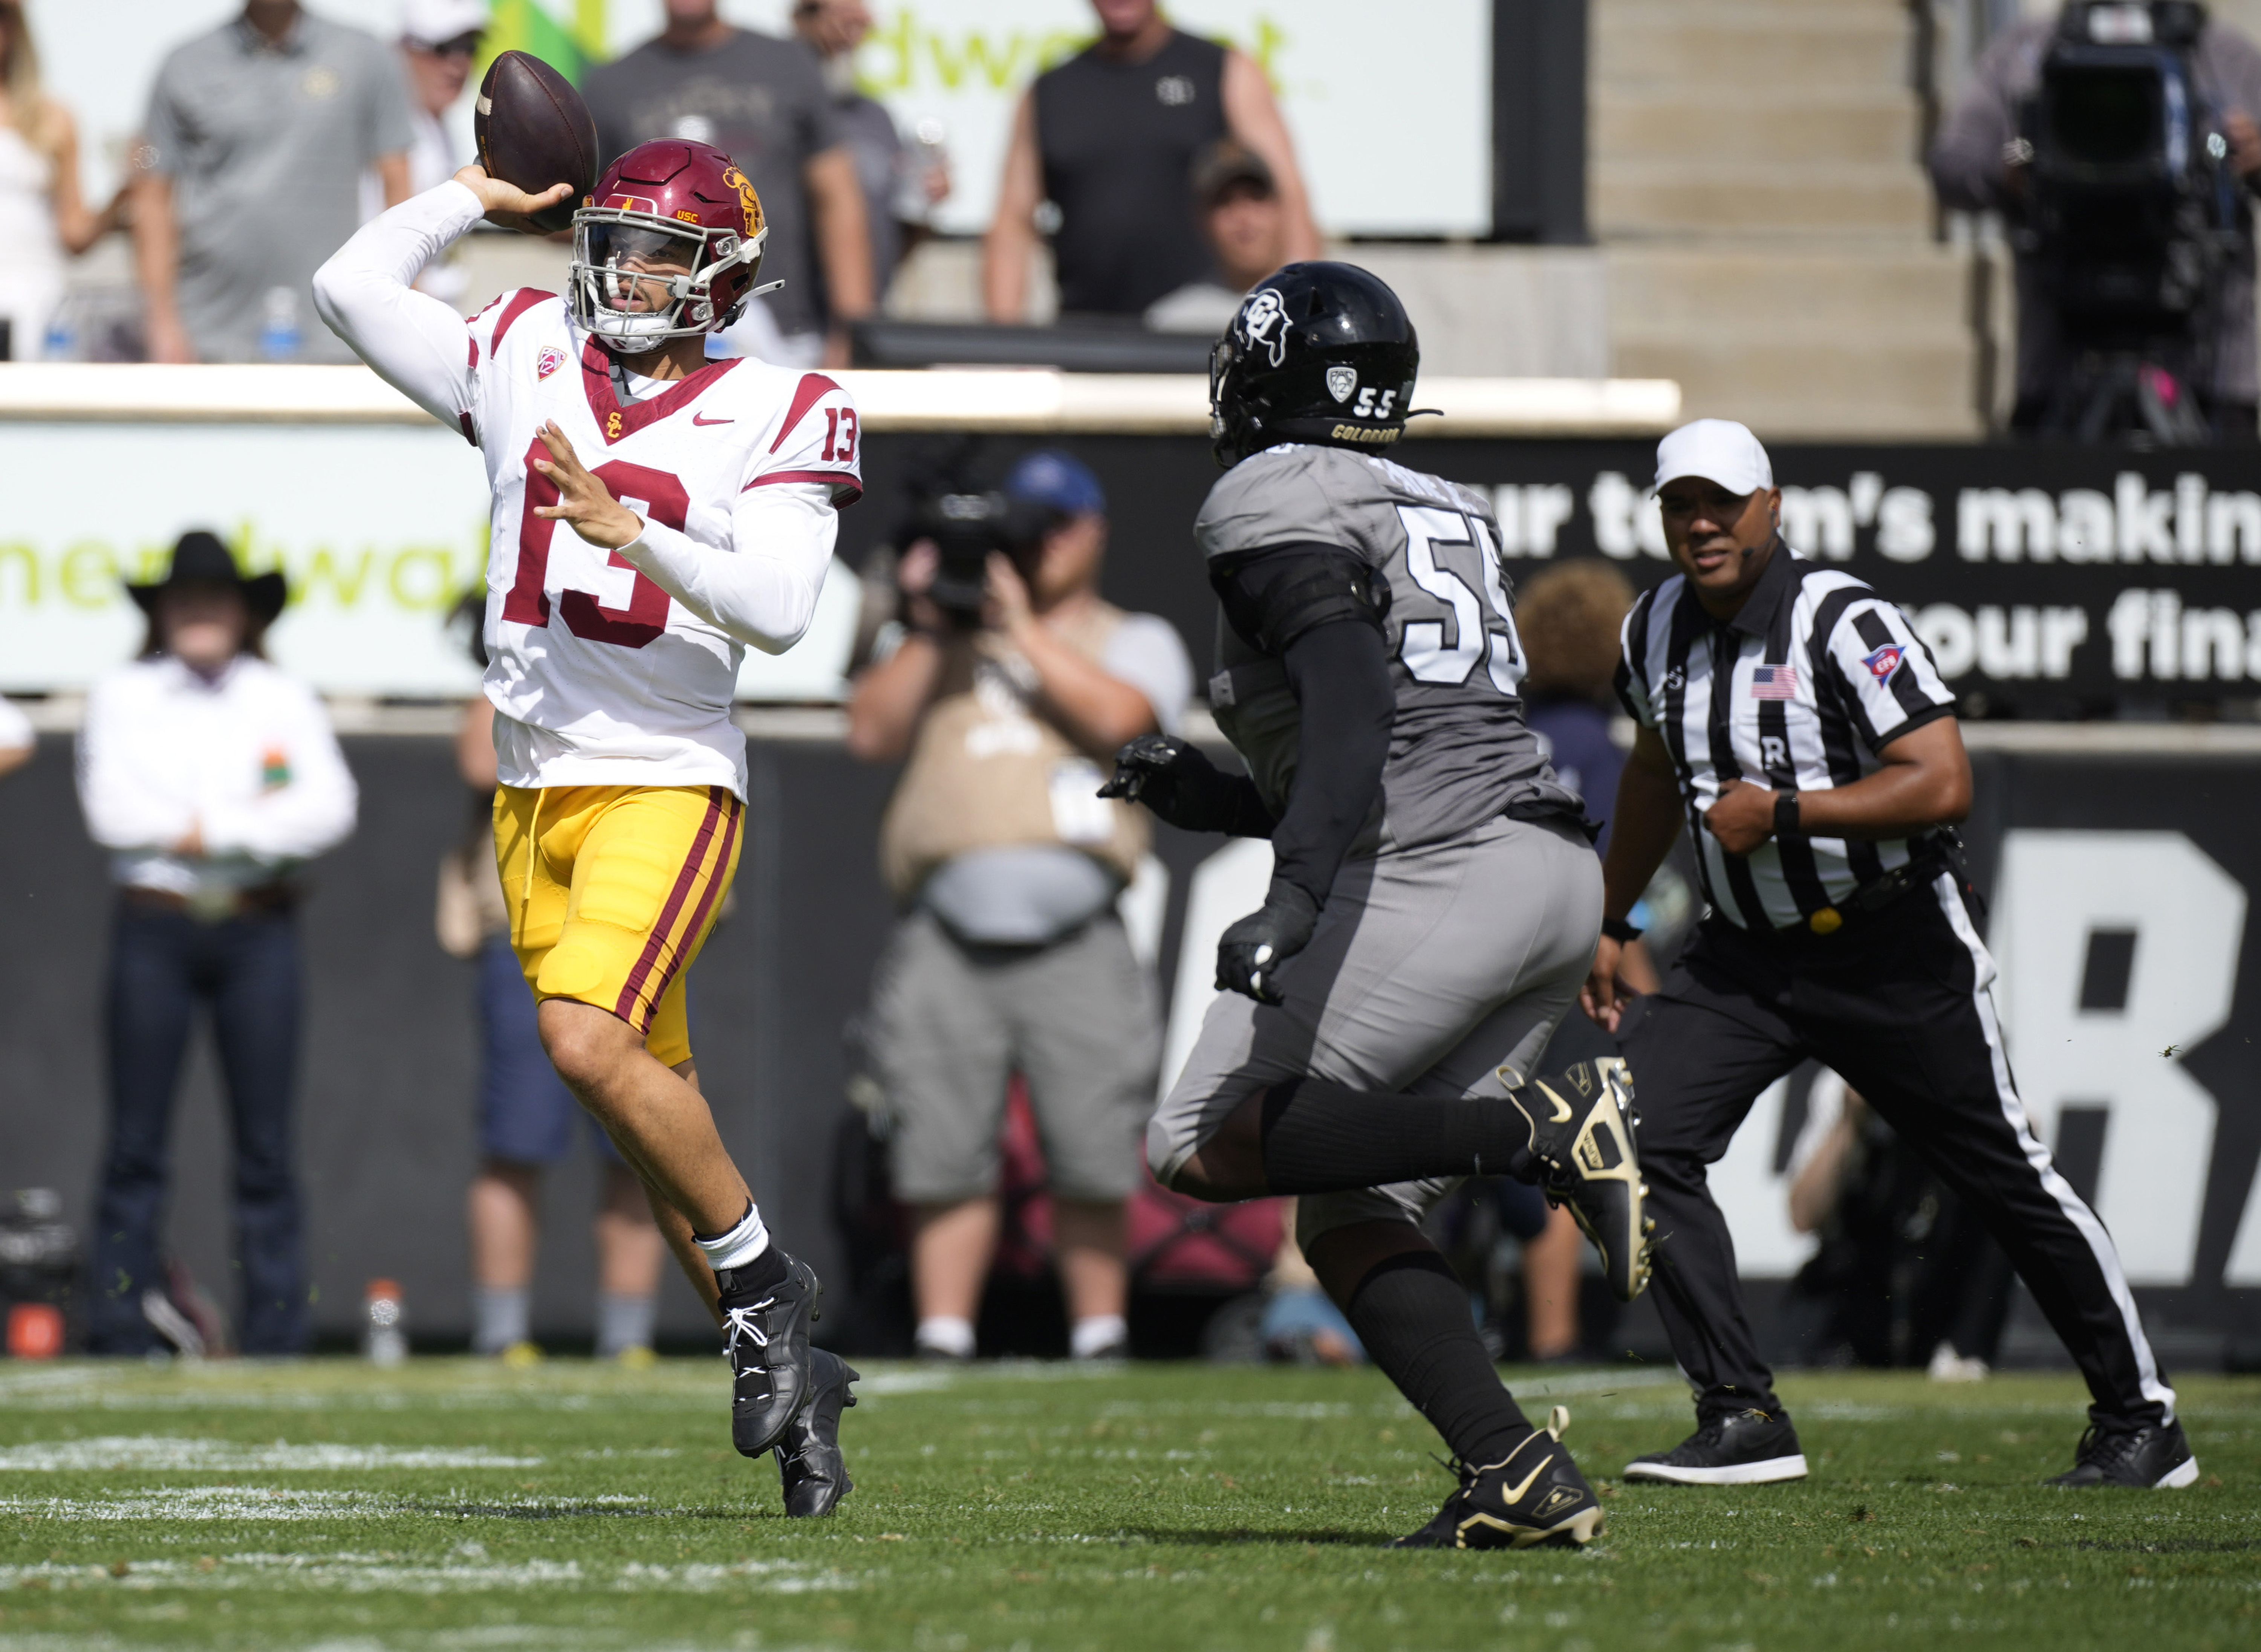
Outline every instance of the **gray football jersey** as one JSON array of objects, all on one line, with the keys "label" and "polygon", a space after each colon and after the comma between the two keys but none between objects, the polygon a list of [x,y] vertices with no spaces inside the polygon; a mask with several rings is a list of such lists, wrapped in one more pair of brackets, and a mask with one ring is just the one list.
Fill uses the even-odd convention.
[{"label": "gray football jersey", "polygon": [[[1525,719],[1518,688],[1526,667],[1511,616],[1512,591],[1500,564],[1498,531],[1489,502],[1475,490],[1361,452],[1290,443],[1245,458],[1217,482],[1195,522],[1196,542],[1211,560],[1293,544],[1324,543],[1351,552],[1386,574],[1392,598],[1385,630],[1396,707],[1377,808],[1359,843],[1367,851],[1449,840],[1499,814],[1582,816],[1582,800],[1557,782]],[[1217,660],[1209,695],[1220,726],[1241,754],[1274,814],[1283,812],[1296,768],[1299,712],[1282,664],[1244,640],[1219,614]]]}]

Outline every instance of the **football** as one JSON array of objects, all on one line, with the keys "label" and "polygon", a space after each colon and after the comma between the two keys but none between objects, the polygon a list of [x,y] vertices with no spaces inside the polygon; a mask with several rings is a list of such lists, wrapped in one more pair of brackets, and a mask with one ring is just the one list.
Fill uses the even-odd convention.
[{"label": "football", "polygon": [[496,57],[482,82],[476,102],[475,136],[480,164],[488,175],[535,194],[561,182],[571,183],[574,195],[532,217],[542,231],[554,232],[570,228],[573,212],[594,185],[598,167],[597,139],[593,119],[575,88],[555,68],[527,52],[509,49]]}]

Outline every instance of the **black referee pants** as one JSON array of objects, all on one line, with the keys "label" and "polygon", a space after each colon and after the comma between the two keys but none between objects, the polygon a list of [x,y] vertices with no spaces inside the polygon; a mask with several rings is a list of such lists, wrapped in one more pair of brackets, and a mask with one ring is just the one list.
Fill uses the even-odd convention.
[{"label": "black referee pants", "polygon": [[1639,1148],[1661,1241],[1659,1275],[1652,1290],[1678,1362],[1697,1389],[1700,1416],[1747,1407],[1779,1410],[1741,1298],[1729,1230],[1706,1185],[1706,1167],[1720,1159],[1761,1091],[1807,1057],[1834,1069],[1983,1217],[2083,1373],[2092,1394],[2091,1420],[2112,1427],[2157,1422],[2171,1415],[2173,1398],[2145,1340],[2111,1237],[2031,1133],[2012,1078],[1990,991],[1994,969],[1951,877],[1946,874],[1826,938],[1793,932],[1756,936],[1714,917],[1700,930],[1659,991],[1633,1006],[1625,1041],[1640,1112]]}]

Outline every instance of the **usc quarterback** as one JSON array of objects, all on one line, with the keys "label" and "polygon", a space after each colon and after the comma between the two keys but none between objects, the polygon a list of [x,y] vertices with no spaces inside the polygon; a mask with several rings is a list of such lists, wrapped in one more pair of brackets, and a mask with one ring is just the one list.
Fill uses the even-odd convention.
[{"label": "usc quarterback", "polygon": [[746,754],[729,713],[744,647],[782,654],[809,626],[836,540],[838,510],[859,497],[859,429],[854,401],[830,378],[745,360],[707,361],[705,339],[736,320],[755,290],[767,230],[755,190],[726,154],[697,141],[645,143],[614,161],[575,215],[567,294],[508,292],[469,322],[408,284],[426,263],[484,218],[515,228],[571,193],[563,183],[535,197],[472,167],[364,225],[317,274],[313,290],[320,315],[380,375],[481,449],[493,494],[485,633],[499,776],[493,824],[513,944],[537,1001],[541,1039],[558,1073],[638,1172],[672,1249],[724,1327],[734,1374],[733,1443],[749,1457],[778,1448],[789,1513],[826,1513],[848,1487],[836,1435],[853,1371],[808,1341],[819,1287],[814,1273],[772,1241],[702,1098],[687,1035],[685,981],[736,869],[744,831]]}]

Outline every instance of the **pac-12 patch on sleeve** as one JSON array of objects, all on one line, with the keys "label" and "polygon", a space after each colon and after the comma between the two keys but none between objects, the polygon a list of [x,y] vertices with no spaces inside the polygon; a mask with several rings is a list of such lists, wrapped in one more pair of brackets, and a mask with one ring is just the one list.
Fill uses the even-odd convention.
[{"label": "pac-12 patch on sleeve", "polygon": [[1903,644],[1889,643],[1863,657],[1863,663],[1874,678],[1881,684],[1888,683],[1901,666],[1904,656]]}]

